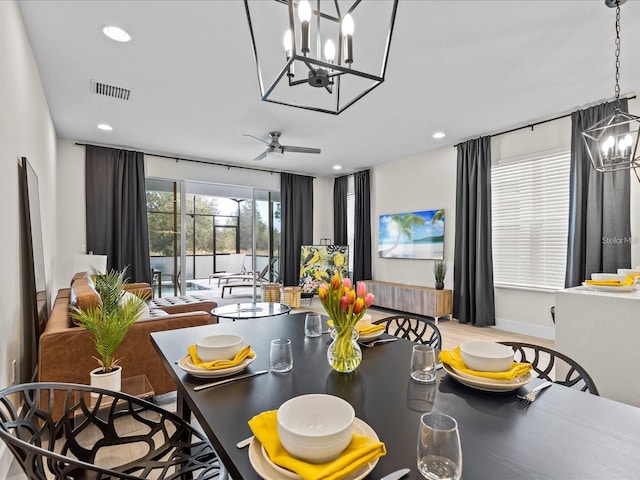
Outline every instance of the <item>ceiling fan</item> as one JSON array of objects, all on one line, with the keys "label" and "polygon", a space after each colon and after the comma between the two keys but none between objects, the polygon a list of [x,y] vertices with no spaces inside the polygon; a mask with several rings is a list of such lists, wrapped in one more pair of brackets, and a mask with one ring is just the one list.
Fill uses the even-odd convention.
[{"label": "ceiling fan", "polygon": [[256,157],[255,156],[254,161],[258,161],[263,159],[268,156],[281,156],[286,152],[310,153],[317,154],[321,154],[321,149],[317,148],[303,147],[281,145],[279,142],[280,132],[269,132],[270,141],[267,141],[258,137],[248,134],[242,134],[257,140],[263,143],[267,146],[266,150]]}]

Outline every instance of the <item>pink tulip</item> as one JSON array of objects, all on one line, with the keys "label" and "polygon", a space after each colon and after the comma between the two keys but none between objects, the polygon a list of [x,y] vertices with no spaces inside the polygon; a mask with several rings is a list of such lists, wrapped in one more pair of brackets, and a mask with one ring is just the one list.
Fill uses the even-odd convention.
[{"label": "pink tulip", "polygon": [[364,282],[358,282],[357,287],[357,295],[359,298],[363,298],[365,297],[367,293],[366,288],[366,283]]},{"label": "pink tulip", "polygon": [[374,294],[368,292],[364,298],[364,303],[367,308],[371,306],[374,302],[375,298]]},{"label": "pink tulip", "polygon": [[347,312],[349,308],[349,301],[347,296],[343,296],[340,300],[340,309],[345,312]]},{"label": "pink tulip", "polygon": [[350,279],[349,278],[345,278],[343,281],[343,286],[348,289],[351,289],[352,287],[352,283]]}]

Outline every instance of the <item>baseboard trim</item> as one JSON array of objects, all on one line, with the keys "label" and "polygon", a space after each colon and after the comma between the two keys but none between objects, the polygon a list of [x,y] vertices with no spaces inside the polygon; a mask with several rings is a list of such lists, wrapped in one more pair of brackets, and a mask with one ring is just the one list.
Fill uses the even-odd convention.
[{"label": "baseboard trim", "polygon": [[496,318],[495,328],[510,332],[542,338],[549,340],[555,341],[555,327],[551,327],[520,322],[507,319],[502,319]]}]

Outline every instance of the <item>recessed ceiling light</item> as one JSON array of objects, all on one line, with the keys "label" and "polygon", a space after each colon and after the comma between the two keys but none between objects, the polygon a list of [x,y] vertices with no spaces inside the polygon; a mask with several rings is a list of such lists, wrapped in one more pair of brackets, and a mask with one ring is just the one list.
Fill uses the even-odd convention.
[{"label": "recessed ceiling light", "polygon": [[437,131],[439,132],[436,132],[431,136],[435,139],[440,139],[445,137],[446,136],[444,132]]},{"label": "recessed ceiling light", "polygon": [[122,42],[128,42],[132,40],[131,35],[127,32],[119,27],[110,25],[111,26],[105,26],[102,30],[105,35],[109,38],[115,41]]},{"label": "recessed ceiling light", "polygon": [[112,131],[113,129],[113,127],[107,124],[98,124],[97,127],[98,128],[105,131]]},{"label": "recessed ceiling light", "polygon": [[342,168],[342,166],[340,165],[334,165],[333,168],[335,170],[341,170]]}]

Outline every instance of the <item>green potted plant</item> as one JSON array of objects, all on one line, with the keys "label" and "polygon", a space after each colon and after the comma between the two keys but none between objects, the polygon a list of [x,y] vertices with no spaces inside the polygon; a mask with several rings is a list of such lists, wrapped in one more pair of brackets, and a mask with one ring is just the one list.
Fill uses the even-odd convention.
[{"label": "green potted plant", "polygon": [[447,269],[447,262],[443,259],[441,260],[436,260],[434,263],[434,268],[435,288],[439,290],[444,289],[444,280],[446,275]]},{"label": "green potted plant", "polygon": [[113,270],[104,274],[93,271],[94,282],[100,297],[100,302],[96,305],[83,310],[77,307],[71,307],[71,317],[78,326],[83,327],[90,331],[93,335],[97,356],[93,356],[98,361],[99,367],[91,371],[91,385],[98,386],[115,390],[120,390],[121,382],[121,368],[118,364],[120,359],[115,357],[115,353],[130,329],[142,313],[145,305],[144,299],[125,291],[126,279],[126,267],[120,272]]}]

